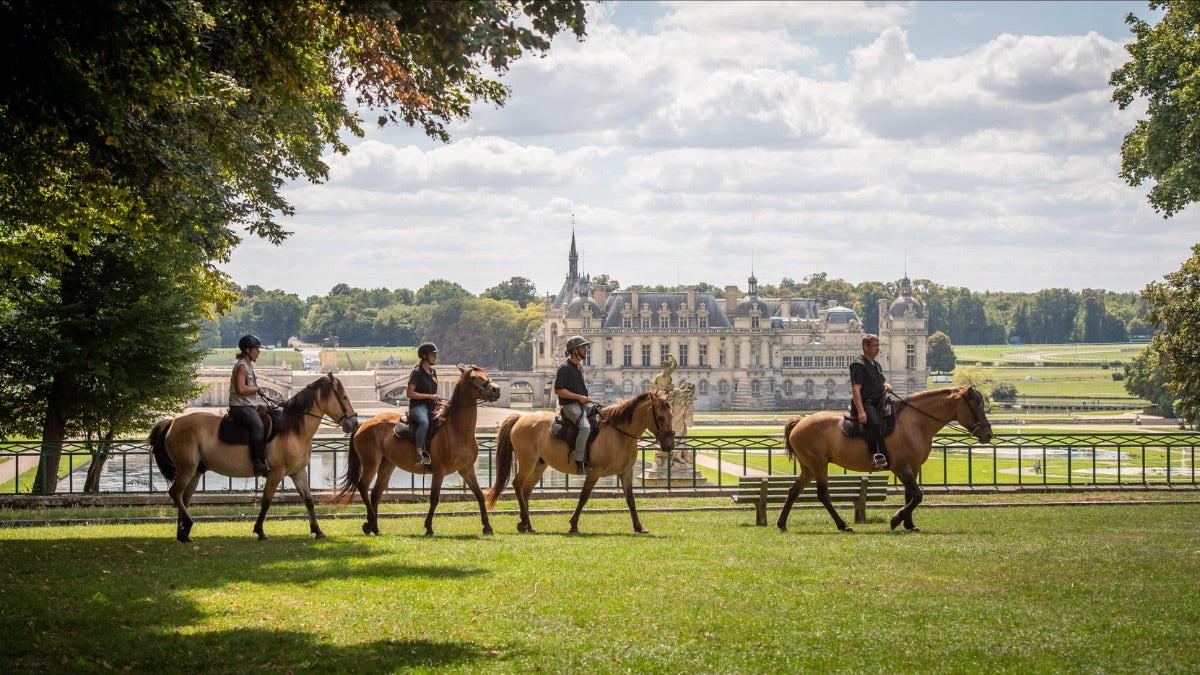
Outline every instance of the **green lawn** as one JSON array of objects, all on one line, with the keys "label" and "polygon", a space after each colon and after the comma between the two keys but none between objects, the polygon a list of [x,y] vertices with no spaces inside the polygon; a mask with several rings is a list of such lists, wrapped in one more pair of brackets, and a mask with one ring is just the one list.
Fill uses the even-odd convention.
[{"label": "green lawn", "polygon": [[1146,347],[1145,343],[1099,343],[1097,344],[1043,344],[1021,345],[955,345],[953,349],[959,363],[968,365],[980,361],[992,362],[998,365],[1003,362],[1015,365],[1022,365],[1040,361],[1050,363],[1094,363],[1129,362]]},{"label": "green lawn", "polygon": [[363,536],[357,520],[325,520],[329,540],[313,541],[303,520],[268,521],[269,542],[254,541],[247,522],[198,522],[193,545],[175,543],[171,523],[0,529],[0,660],[8,671],[281,672],[757,672],[1194,672],[1200,665],[1194,581],[1200,574],[1196,543],[1200,506],[1191,504],[943,509],[919,510],[920,535],[889,532],[885,519],[895,504],[873,510],[855,535],[837,534],[823,510],[796,510],[788,533],[753,526],[752,510],[656,513],[644,502],[642,516],[653,535],[632,535],[621,500],[597,500],[581,522],[582,535],[566,535],[565,513],[534,514],[537,535],[517,535],[511,509],[494,518],[498,534],[481,537],[476,517],[441,517],[437,537],[421,537],[417,518],[385,519],[381,538]]}]

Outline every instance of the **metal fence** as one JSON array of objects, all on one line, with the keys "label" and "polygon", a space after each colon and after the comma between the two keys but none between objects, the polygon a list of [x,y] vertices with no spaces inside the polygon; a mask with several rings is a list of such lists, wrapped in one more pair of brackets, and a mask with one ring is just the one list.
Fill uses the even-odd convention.
[{"label": "metal fence", "polygon": [[[1195,460],[1200,433],[1021,433],[1000,433],[986,446],[963,434],[939,434],[918,479],[925,486],[1043,488],[1051,486],[1081,488],[1100,486],[1139,488],[1154,486],[1198,486]],[[786,455],[781,433],[680,437],[676,448],[694,459],[695,471],[672,471],[662,480],[662,459],[652,438],[644,437],[639,443],[639,458],[634,467],[635,490],[695,490],[733,488],[742,475],[796,474],[799,468]],[[89,467],[102,453],[106,453],[96,492],[107,494],[164,493],[170,485],[158,472],[145,440],[121,440],[110,443],[65,441],[61,447],[58,494],[83,494]],[[34,441],[0,443],[0,496],[30,493],[44,444]],[[314,451],[308,471],[313,490],[333,490],[346,470],[347,438],[314,439]],[[206,472],[197,491],[212,493],[251,492],[261,487],[262,479],[226,477]],[[494,434],[479,434],[480,454],[477,472],[482,485],[493,484]],[[395,470],[388,487],[420,494],[428,491],[428,477]],[[562,490],[580,486],[583,478],[550,471],[545,474],[538,488]],[[448,477],[443,489],[464,489],[456,474]],[[598,487],[617,487],[616,477],[602,478]],[[834,465],[830,473],[845,472]]]}]

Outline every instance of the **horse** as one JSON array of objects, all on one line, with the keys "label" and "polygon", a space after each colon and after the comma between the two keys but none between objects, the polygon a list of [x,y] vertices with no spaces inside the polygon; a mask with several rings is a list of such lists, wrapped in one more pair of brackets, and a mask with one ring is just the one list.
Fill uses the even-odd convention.
[{"label": "horse", "polygon": [[[890,470],[905,487],[905,504],[891,517],[890,526],[894,530],[902,521],[907,531],[920,531],[913,523],[912,512],[922,501],[923,493],[915,477],[930,454],[934,435],[948,423],[957,422],[982,443],[989,443],[992,437],[992,427],[985,414],[983,395],[973,387],[938,389],[916,393],[899,401],[895,430],[885,440]],[[828,494],[827,475],[828,464],[833,463],[851,471],[868,472],[874,469],[865,439],[849,438],[842,433],[843,413],[827,411],[788,420],[784,428],[786,449],[789,457],[802,465],[801,473],[790,489],[776,526],[785,532],[789,512],[797,496],[812,480],[816,481],[818,498],[832,517],[839,531],[854,532],[835,511]]]},{"label": "horse", "polygon": [[[430,424],[440,427],[427,443],[432,462],[427,466],[420,462],[412,439],[398,439],[393,431],[400,414],[390,412],[377,414],[365,422],[351,435],[348,468],[334,500],[346,504],[356,486],[366,507],[367,519],[362,526],[364,534],[380,534],[378,523],[378,508],[392,473],[397,466],[415,474],[431,474],[430,506],[424,523],[426,535],[433,535],[432,520],[439,501],[442,483],[446,475],[456,471],[472,491],[479,506],[484,534],[492,534],[482,492],[475,471],[478,454],[478,445],[475,432],[479,402],[495,402],[500,396],[500,387],[492,382],[483,368],[474,365],[466,366],[459,364],[461,376],[447,404],[436,406]],[[367,496],[373,478],[376,484]]]},{"label": "horse", "polygon": [[[348,434],[357,426],[357,416],[341,382],[330,373],[308,385],[281,405],[281,416],[276,422],[277,434],[266,446],[266,459],[272,468],[264,483],[261,509],[254,528],[259,540],[267,540],[262,525],[278,485],[285,475],[292,479],[307,508],[311,533],[319,539],[325,536],[317,522],[307,471],[312,451],[312,439],[324,418],[328,416]],[[169,493],[178,510],[176,539],[181,542],[189,542],[193,521],[188,512],[188,506],[201,477],[206,470],[233,477],[254,477],[249,450],[245,444],[228,444],[218,439],[221,416],[205,412],[195,412],[158,422],[150,433],[149,440],[155,460],[164,478],[173,481]]]},{"label": "horse", "polygon": [[[652,429],[662,451],[671,453],[675,443],[670,399],[662,392],[648,391],[627,400],[602,408],[600,428],[590,449],[588,461],[593,469],[585,477],[578,504],[570,520],[570,533],[576,533],[581,512],[599,478],[612,475],[619,476],[635,533],[648,533],[639,520],[632,491],[633,466],[638,452],[637,441],[645,430]],[[519,532],[535,532],[529,520],[529,500],[533,489],[548,466],[564,473],[580,473],[572,455],[573,449],[550,433],[556,414],[547,410],[522,415],[513,413],[502,422],[497,438],[497,460],[496,477],[487,497],[489,509],[493,508],[505,487],[512,469],[513,455],[517,457],[518,467],[513,486],[520,508]]]}]

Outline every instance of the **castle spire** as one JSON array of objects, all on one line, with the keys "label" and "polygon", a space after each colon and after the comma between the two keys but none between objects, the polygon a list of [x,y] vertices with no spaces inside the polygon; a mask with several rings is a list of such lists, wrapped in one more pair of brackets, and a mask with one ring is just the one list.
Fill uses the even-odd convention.
[{"label": "castle spire", "polygon": [[578,278],[578,265],[579,257],[577,252],[574,228],[574,217],[572,214],[572,230],[571,243],[569,255],[569,271],[568,275],[569,279],[574,280]]}]

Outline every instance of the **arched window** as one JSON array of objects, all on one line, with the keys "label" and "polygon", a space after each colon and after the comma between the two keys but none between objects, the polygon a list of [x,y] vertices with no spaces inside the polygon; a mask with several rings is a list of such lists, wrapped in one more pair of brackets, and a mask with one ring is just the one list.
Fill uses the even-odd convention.
[{"label": "arched window", "polygon": [[813,397],[815,394],[815,382],[811,379],[806,379],[804,383],[805,395],[808,397]]},{"label": "arched window", "polygon": [[633,393],[633,384],[631,380],[624,380],[622,386],[623,391],[625,395],[629,395]]},{"label": "arched window", "polygon": [[718,388],[719,394],[723,396],[728,395],[730,390],[730,386],[728,381],[724,380],[719,381]]},{"label": "arched window", "polygon": [[754,397],[758,397],[760,394],[760,382],[756,379],[751,381],[751,395]]},{"label": "arched window", "polygon": [[709,395],[709,383],[705,380],[700,380],[697,390],[699,395],[705,397]]},{"label": "arched window", "polygon": [[833,397],[836,389],[836,382],[831,378],[826,380],[825,385],[828,397]]},{"label": "arched window", "polygon": [[786,379],[783,384],[783,390],[785,395],[789,397],[793,396],[793,384],[790,379]]}]

